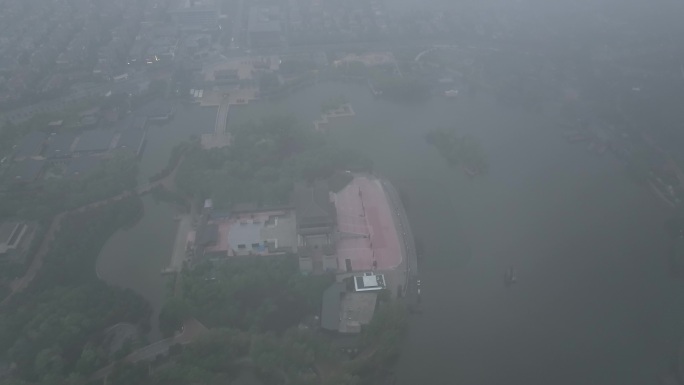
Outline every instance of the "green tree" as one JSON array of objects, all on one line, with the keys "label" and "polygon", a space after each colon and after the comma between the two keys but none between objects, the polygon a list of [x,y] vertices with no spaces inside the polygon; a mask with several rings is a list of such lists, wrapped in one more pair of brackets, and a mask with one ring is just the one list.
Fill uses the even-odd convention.
[{"label": "green tree", "polygon": [[176,331],[180,329],[184,322],[191,314],[191,310],[189,304],[183,299],[176,297],[170,297],[163,305],[159,315],[159,328],[165,336],[170,336]]}]

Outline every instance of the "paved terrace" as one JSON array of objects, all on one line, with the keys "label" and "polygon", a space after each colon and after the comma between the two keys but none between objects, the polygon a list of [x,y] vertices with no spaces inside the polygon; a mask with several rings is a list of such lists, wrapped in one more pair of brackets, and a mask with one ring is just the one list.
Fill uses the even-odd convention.
[{"label": "paved terrace", "polygon": [[393,211],[382,184],[378,179],[365,176],[356,176],[349,185],[334,195],[338,224],[339,238],[337,248],[339,265],[343,271],[349,259],[353,271],[369,271],[374,269],[374,261],[377,265],[375,270],[384,271],[396,269],[403,263],[404,244],[397,230],[393,216]]}]

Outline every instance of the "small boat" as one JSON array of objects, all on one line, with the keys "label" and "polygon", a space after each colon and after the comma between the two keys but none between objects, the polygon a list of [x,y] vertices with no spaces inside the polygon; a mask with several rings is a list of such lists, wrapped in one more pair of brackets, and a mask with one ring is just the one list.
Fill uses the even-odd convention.
[{"label": "small boat", "polygon": [[465,173],[470,177],[474,177],[478,175],[479,175],[479,171],[475,169],[464,164],[462,167]]},{"label": "small boat", "polygon": [[445,97],[450,98],[454,98],[458,96],[459,92],[458,90],[452,89],[453,90],[448,90],[444,92]]},{"label": "small boat", "polygon": [[515,269],[511,267],[506,272],[504,276],[504,283],[506,287],[509,287],[517,282],[517,277]]}]

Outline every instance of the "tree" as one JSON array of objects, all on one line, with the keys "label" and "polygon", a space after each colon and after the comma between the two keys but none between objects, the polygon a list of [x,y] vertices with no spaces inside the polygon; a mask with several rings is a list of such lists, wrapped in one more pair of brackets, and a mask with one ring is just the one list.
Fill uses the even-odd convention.
[{"label": "tree", "polygon": [[180,329],[184,321],[189,317],[191,312],[189,304],[183,299],[176,297],[170,297],[164,304],[159,315],[159,325],[160,329],[165,336],[170,336],[176,331]]}]

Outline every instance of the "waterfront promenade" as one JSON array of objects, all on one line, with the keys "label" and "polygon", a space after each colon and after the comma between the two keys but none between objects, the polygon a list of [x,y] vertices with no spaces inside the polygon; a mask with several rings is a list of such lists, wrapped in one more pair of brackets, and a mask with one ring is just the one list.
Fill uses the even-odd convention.
[{"label": "waterfront promenade", "polygon": [[402,251],[404,264],[403,265],[405,276],[402,295],[408,299],[410,304],[414,304],[418,303],[420,294],[418,291],[419,288],[417,282],[419,278],[418,273],[418,264],[414,238],[408,218],[404,206],[396,189],[390,182],[385,179],[380,179],[389,203],[392,208],[393,214],[393,218],[402,247]]}]

